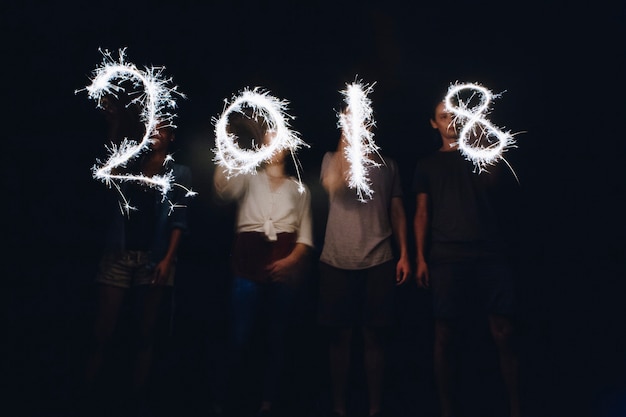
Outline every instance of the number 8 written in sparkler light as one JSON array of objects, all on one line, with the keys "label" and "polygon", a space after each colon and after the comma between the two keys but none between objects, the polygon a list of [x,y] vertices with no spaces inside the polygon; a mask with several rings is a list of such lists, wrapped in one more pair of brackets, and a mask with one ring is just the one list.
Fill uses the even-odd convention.
[{"label": "number 8 written in sparkler light", "polygon": [[[472,161],[479,172],[486,171],[486,167],[502,159],[511,168],[502,155],[506,149],[514,146],[515,142],[513,136],[509,131],[505,132],[493,125],[485,116],[489,109],[489,104],[494,96],[490,90],[480,85],[473,83],[461,84],[457,83],[450,86],[444,101],[446,109],[455,115],[455,122],[462,124],[457,143],[460,151],[468,160]],[[470,105],[477,93],[480,97],[478,104]],[[469,95],[461,95],[469,91]]]},{"label": "number 8 written in sparkler light", "polygon": [[[125,48],[119,51],[119,61],[115,61],[108,50],[101,51],[104,57],[102,64],[95,69],[91,84],[83,90],[87,90],[89,98],[97,100],[98,107],[102,107],[101,101],[107,94],[115,95],[124,89],[120,84],[126,81],[130,81],[135,88],[143,88],[143,93],[138,95],[132,100],[132,104],[138,104],[142,110],[140,116],[145,128],[144,135],[140,143],[124,137],[119,145],[113,144],[108,148],[109,154],[108,159],[103,164],[99,159],[92,169],[93,177],[102,181],[109,186],[114,185],[125,201],[118,182],[134,181],[160,190],[164,197],[171,188],[173,178],[171,172],[161,175],[156,175],[149,177],[142,174],[123,173],[118,170],[125,167],[129,161],[137,157],[144,151],[148,149],[151,142],[150,138],[156,130],[157,125],[166,126],[172,126],[174,115],[166,110],[176,108],[175,94],[183,98],[185,96],[177,91],[177,86],[170,87],[171,78],[163,78],[163,68],[148,67],[143,71],[138,69],[134,64],[125,61]],[[194,195],[193,191],[187,189],[187,195]],[[125,205],[126,211],[130,208],[127,201]],[[115,84],[115,79],[120,83]]]},{"label": "number 8 written in sparkler light", "polygon": [[[290,120],[295,118],[287,113],[288,101],[280,100],[257,87],[253,89],[246,88],[237,96],[232,98],[231,102],[225,101],[226,105],[221,117],[214,119],[216,147],[213,151],[215,155],[214,161],[227,170],[229,176],[248,173],[254,173],[263,162],[269,161],[280,151],[289,150],[297,172],[300,191],[304,190],[300,176],[299,163],[296,159],[295,154],[296,150],[303,146],[309,147],[300,137],[298,133],[290,128]],[[256,121],[260,118],[264,120],[268,126],[272,139],[269,143],[258,146],[254,145],[252,149],[242,149],[237,144],[237,137],[233,134],[228,132],[229,115],[234,112],[244,114],[244,107],[252,108],[252,116]]]}]

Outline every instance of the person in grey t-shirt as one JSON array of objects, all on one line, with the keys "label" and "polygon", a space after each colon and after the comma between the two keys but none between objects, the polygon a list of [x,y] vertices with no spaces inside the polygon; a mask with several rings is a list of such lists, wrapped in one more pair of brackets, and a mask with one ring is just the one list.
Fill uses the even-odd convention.
[{"label": "person in grey t-shirt", "polygon": [[370,417],[381,415],[382,406],[381,402],[385,359],[384,344],[386,329],[392,324],[395,286],[404,283],[410,274],[410,263],[407,251],[407,225],[397,164],[393,159],[377,155],[373,158],[381,165],[368,167],[368,175],[373,193],[371,199],[360,201],[354,189],[349,188],[346,178],[349,166],[344,153],[346,139],[342,134],[337,151],[326,153],[322,161],[321,181],[329,197],[329,210],[324,241],[320,259],[320,291],[318,315],[318,323],[328,330],[330,370],[332,397],[332,416],[346,416],[346,390],[351,359],[351,346],[354,330],[360,329],[364,348],[364,363],[367,379]]}]

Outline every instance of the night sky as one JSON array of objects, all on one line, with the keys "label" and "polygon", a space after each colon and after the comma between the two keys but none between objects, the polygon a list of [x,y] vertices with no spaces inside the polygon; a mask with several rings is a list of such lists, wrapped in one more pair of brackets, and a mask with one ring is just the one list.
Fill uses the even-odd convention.
[{"label": "night sky", "polygon": [[[517,144],[506,156],[520,179],[520,203],[511,220],[518,234],[515,260],[522,283],[523,319],[531,371],[529,381],[536,416],[617,416],[614,405],[621,400],[626,414],[626,372],[624,220],[624,36],[626,9],[623,2],[602,1],[576,6],[563,1],[548,7],[544,2],[376,2],[335,1],[310,3],[221,1],[201,2],[178,0],[175,5],[164,2],[6,2],[0,7],[4,112],[3,185],[6,238],[4,249],[9,291],[4,291],[5,342],[3,391],[28,404],[24,415],[47,416],[71,402],[72,377],[90,302],[89,287],[100,255],[105,186],[91,178],[90,166],[104,155],[105,121],[82,89],[103,57],[98,50],[126,48],[127,60],[139,66],[162,66],[187,98],[178,100],[176,160],[192,167],[196,196],[190,209],[192,230],[182,247],[176,322],[185,344],[204,343],[223,301],[225,262],[232,233],[232,207],[215,202],[211,191],[213,132],[212,118],[220,115],[225,100],[245,87],[262,87],[288,102],[294,128],[311,147],[298,153],[305,181],[313,193],[317,240],[322,238],[325,200],[317,182],[322,155],[336,146],[339,137],[334,110],[344,84],[357,78],[375,85],[372,97],[376,122],[375,139],[383,153],[396,159],[401,170],[408,219],[412,219],[414,207],[411,182],[416,159],[433,147],[433,133],[427,121],[432,105],[454,81],[479,83],[502,95],[492,104],[491,121],[516,134]],[[409,287],[403,292],[408,314],[423,312],[413,304],[427,298]],[[420,316],[403,321],[405,331],[420,327]],[[187,348],[188,355],[202,357],[201,348]]]}]

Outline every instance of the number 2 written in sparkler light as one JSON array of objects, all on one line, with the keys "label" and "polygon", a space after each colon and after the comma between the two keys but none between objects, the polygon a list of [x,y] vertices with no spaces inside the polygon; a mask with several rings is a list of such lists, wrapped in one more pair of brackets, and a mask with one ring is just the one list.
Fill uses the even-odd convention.
[{"label": "number 2 written in sparkler light", "polygon": [[166,110],[173,109],[176,105],[173,95],[185,96],[169,86],[171,79],[163,77],[163,68],[148,68],[142,71],[133,64],[125,61],[125,50],[119,50],[119,61],[114,60],[108,51],[101,51],[104,57],[103,62],[94,72],[94,76],[90,85],[86,87],[89,97],[98,101],[98,107],[102,107],[102,100],[109,95],[116,96],[121,92],[126,92],[121,84],[129,81],[135,89],[144,91],[135,96],[131,101],[131,105],[138,105],[141,109],[140,119],[144,124],[144,132],[142,140],[138,143],[134,140],[124,137],[119,144],[113,144],[108,148],[109,156],[105,163],[97,162],[92,169],[94,178],[101,180],[110,186],[114,185],[121,193],[118,182],[129,181],[135,181],[151,187],[158,188],[164,196],[171,187],[172,174],[156,175],[149,177],[142,174],[119,173],[119,169],[125,167],[127,163],[138,156],[147,149],[152,141],[151,137],[156,130],[158,126],[172,125],[173,115]]}]

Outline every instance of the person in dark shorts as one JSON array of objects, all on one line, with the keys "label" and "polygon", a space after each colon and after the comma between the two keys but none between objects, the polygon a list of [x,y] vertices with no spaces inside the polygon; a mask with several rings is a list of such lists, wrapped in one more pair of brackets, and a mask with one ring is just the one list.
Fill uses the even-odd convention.
[{"label": "person in dark shorts", "polygon": [[[137,407],[146,407],[154,347],[161,310],[173,287],[179,247],[188,230],[187,205],[191,195],[191,171],[187,166],[175,163],[168,157],[175,139],[174,127],[162,122],[155,127],[148,150],[137,158],[130,161],[127,167],[128,173],[149,177],[157,175],[171,175],[173,186],[164,194],[159,190],[138,182],[126,181],[113,188],[117,194],[111,196],[109,210],[110,216],[102,255],[95,279],[95,315],[88,348],[84,373],[84,400],[80,407],[101,407],[111,395],[109,385],[103,375],[115,336],[122,323],[128,321],[131,365],[129,383],[124,380],[119,384],[127,394],[129,402],[122,406]],[[128,316],[124,315],[126,300],[132,301]],[[109,125],[116,125],[117,115],[113,112]],[[112,129],[113,134],[122,134],[126,130],[116,131]],[[109,107],[115,103],[114,98],[109,100]],[[134,139],[138,137],[124,136]]]},{"label": "person in dark shorts", "polygon": [[[393,322],[395,286],[404,283],[410,274],[410,263],[407,251],[407,225],[397,164],[393,159],[383,156],[375,157],[380,166],[370,168],[368,172],[373,191],[372,198],[366,202],[360,201],[354,189],[349,188],[346,178],[349,166],[344,153],[346,139],[342,134],[336,151],[326,153],[323,159],[321,171],[321,182],[329,197],[329,210],[319,268],[319,288],[318,323],[328,331],[332,408],[331,413],[335,416],[345,416],[347,412],[347,387],[351,359],[351,347],[355,331],[360,331],[359,337],[363,337],[364,368],[366,374],[370,416],[382,416],[382,397],[385,368],[385,338],[389,327]],[[394,237],[397,253],[394,253]]]},{"label": "person in dark shorts", "polygon": [[468,312],[470,294],[478,294],[488,316],[490,330],[499,353],[500,369],[508,391],[511,417],[519,417],[521,411],[518,384],[518,361],[513,342],[515,305],[514,278],[507,259],[507,246],[500,229],[497,196],[506,184],[501,164],[488,168],[488,172],[477,173],[472,162],[465,159],[456,145],[457,133],[452,114],[446,111],[444,102],[440,102],[435,107],[430,124],[441,136],[441,148],[418,160],[414,180],[414,191],[417,196],[414,224],[417,256],[416,278],[419,287],[432,289],[435,324],[434,351],[434,368],[442,417],[451,417],[455,412],[452,384],[452,346],[458,332],[458,319]]}]

